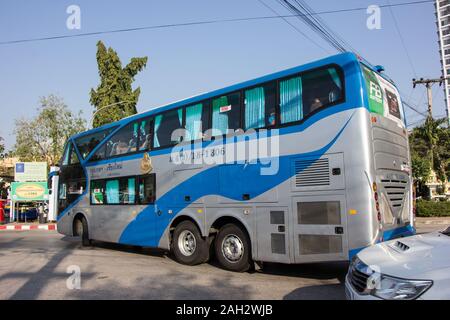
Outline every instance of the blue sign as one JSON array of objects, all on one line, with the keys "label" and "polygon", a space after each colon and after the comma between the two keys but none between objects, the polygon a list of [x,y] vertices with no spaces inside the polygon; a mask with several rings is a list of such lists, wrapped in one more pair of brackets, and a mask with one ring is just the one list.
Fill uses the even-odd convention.
[{"label": "blue sign", "polygon": [[25,164],[23,163],[16,163],[16,173],[24,173],[25,171]]}]

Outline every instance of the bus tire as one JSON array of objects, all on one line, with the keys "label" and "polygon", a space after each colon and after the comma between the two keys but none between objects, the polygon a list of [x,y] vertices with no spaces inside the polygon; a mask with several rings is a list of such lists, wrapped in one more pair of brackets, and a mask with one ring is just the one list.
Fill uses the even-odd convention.
[{"label": "bus tire", "polygon": [[209,243],[208,239],[203,238],[199,230],[195,224],[190,221],[184,221],[176,226],[173,234],[172,247],[172,251],[177,261],[182,264],[189,265],[197,265],[206,262],[209,258]]},{"label": "bus tire", "polygon": [[236,272],[245,272],[249,270],[253,264],[251,258],[251,246],[249,238],[245,230],[244,230],[239,226],[231,223],[225,225],[220,229],[215,241],[215,253],[218,261],[224,269]]},{"label": "bus tire", "polygon": [[89,233],[87,221],[84,217],[82,217],[75,220],[75,228],[76,236],[80,236],[82,245],[83,246],[88,247],[86,246],[91,246],[91,241],[89,238]]}]

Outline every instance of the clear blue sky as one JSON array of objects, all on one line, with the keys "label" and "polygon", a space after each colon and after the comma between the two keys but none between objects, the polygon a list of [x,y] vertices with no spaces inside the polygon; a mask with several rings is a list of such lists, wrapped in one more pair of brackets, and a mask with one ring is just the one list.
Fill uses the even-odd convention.
[{"label": "clear blue sky", "polygon": [[[281,20],[268,20],[193,26],[103,35],[0,46],[0,136],[4,137],[8,149],[14,144],[14,119],[36,115],[39,97],[53,93],[61,96],[74,112],[81,110],[89,121],[93,110],[89,103],[89,90],[99,82],[95,57],[96,42],[100,39],[117,51],[124,65],[132,56],[149,56],[148,67],[137,76],[134,86],[140,86],[142,91],[138,105],[139,112],[162,104],[311,61],[328,55]],[[216,19],[274,15],[256,0],[189,0],[153,1],[61,0],[0,0],[0,41],[56,35],[65,35],[115,29]],[[415,77],[399,38],[389,8],[382,10],[382,30],[367,30],[366,23],[367,15],[365,11],[330,14],[321,16],[327,23],[373,64],[382,64],[404,94],[422,110],[426,110],[425,88],[420,87],[412,91],[411,79]],[[441,72],[433,4],[427,4],[392,8],[419,77],[439,77]],[[388,0],[368,0],[316,1],[308,0],[309,4],[317,11],[367,6],[373,4],[384,5]],[[81,7],[81,30],[67,30],[66,25],[66,9],[71,3]],[[442,90],[435,85],[434,90],[436,116],[445,114]],[[294,17],[291,21],[334,54],[332,49]],[[282,14],[290,14],[274,0],[263,0]],[[411,111],[407,111],[410,123],[419,120],[420,116]],[[392,4],[410,0],[391,0]]]}]

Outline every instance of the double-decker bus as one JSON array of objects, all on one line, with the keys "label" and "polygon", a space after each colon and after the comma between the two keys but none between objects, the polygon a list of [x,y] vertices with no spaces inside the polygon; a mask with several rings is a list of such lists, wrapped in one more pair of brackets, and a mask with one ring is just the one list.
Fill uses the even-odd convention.
[{"label": "double-decker bus", "polygon": [[191,265],[199,264],[215,258],[223,268],[235,271],[245,271],[252,267],[254,262],[300,263],[349,260],[358,250],[381,241],[414,233],[412,210],[412,189],[408,140],[401,99],[394,83],[377,68],[365,65],[352,53],[345,53],[176,102],[73,136],[68,141],[60,164],[58,192],[58,231],[64,235],[80,236],[84,245],[88,245],[94,240],[170,250],[179,263]]}]

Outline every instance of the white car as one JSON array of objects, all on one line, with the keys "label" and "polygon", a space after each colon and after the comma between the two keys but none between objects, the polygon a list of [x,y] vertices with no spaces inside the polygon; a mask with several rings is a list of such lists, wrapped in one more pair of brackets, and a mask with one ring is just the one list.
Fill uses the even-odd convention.
[{"label": "white car", "polygon": [[434,299],[450,299],[450,227],[443,231],[397,239],[377,244],[363,250],[353,257],[346,277],[345,286],[347,299],[364,300],[384,299],[393,300]]}]

